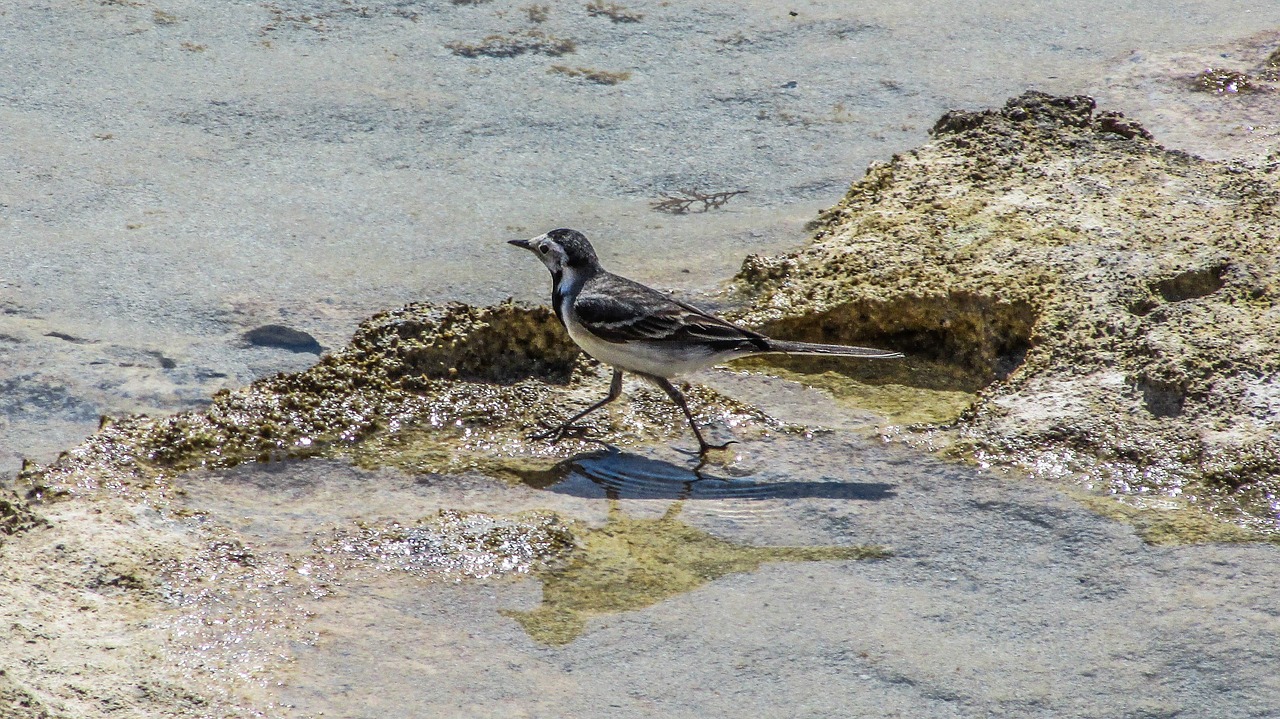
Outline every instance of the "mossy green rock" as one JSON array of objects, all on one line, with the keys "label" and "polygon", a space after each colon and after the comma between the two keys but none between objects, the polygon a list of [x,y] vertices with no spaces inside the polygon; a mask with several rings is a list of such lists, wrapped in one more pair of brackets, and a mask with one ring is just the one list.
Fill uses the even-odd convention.
[{"label": "mossy green rock", "polygon": [[[414,305],[372,316],[360,326],[350,343],[303,372],[268,377],[240,390],[218,392],[208,409],[159,418],[140,416],[104,421],[99,432],[46,467],[31,467],[21,475],[32,496],[47,500],[102,486],[149,486],[184,470],[235,466],[242,462],[346,455],[364,467],[393,466],[419,473],[499,468],[507,461],[563,457],[594,445],[575,439],[555,444],[525,439],[529,431],[561,421],[570,407],[583,406],[606,394],[609,374],[580,353],[550,310],[507,303],[489,307]],[[600,440],[628,444],[678,437],[687,427],[678,409],[657,391],[639,390],[624,402],[583,422]],[[688,394],[703,423],[712,417],[730,419],[747,433],[777,425],[759,411],[701,387]]]}]

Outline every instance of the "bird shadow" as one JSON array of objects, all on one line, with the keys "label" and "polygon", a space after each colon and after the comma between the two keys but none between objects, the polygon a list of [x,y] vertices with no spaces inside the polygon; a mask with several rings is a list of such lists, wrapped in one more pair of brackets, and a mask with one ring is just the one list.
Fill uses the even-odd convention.
[{"label": "bird shadow", "polygon": [[587,498],[708,500],[713,499],[788,499],[809,498],[875,501],[895,496],[892,484],[877,482],[857,482],[778,480],[761,481],[748,477],[722,477],[711,474],[703,467],[694,468],[611,448],[574,456],[559,463],[553,469],[522,477],[524,483],[532,487],[567,495]]}]

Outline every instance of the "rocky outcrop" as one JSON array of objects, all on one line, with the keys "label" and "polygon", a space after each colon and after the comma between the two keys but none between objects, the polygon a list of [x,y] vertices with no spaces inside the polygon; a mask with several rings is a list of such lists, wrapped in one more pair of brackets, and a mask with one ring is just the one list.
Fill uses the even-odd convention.
[{"label": "rocky outcrop", "polygon": [[1055,97],[1033,92],[1011,100],[1001,110],[947,112],[933,128],[934,141],[869,169],[840,203],[821,215],[812,245],[784,257],[748,258],[738,278],[739,289],[756,297],[743,319],[772,331],[826,341],[881,342],[922,358],[957,365],[986,387],[947,435],[954,450],[984,463],[1018,466],[1044,477],[1069,477],[1121,493],[1177,496],[1210,506],[1247,525],[1274,531],[1280,479],[1280,278],[1276,251],[1280,230],[1280,167],[1213,162],[1161,147],[1141,125],[1115,112],[1099,112],[1088,97]]}]

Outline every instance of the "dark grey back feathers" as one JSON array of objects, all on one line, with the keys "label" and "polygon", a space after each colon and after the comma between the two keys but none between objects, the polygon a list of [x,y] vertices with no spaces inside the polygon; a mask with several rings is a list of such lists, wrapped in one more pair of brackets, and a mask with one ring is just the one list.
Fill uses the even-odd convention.
[{"label": "dark grey back feathers", "polygon": [[573,305],[580,323],[595,335],[608,342],[621,343],[637,341],[705,344],[717,351],[768,351],[767,338],[757,333],[741,328],[643,285],[607,272],[601,272],[586,283]]}]

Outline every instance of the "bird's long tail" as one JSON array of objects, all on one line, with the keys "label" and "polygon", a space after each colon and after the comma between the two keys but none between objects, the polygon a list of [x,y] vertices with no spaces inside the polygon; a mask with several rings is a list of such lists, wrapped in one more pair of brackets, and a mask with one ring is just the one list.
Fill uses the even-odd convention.
[{"label": "bird's long tail", "polygon": [[854,357],[872,359],[892,359],[905,357],[902,353],[893,351],[862,347],[789,341],[769,339],[769,348],[766,353],[781,353],[795,355],[820,355]]}]

